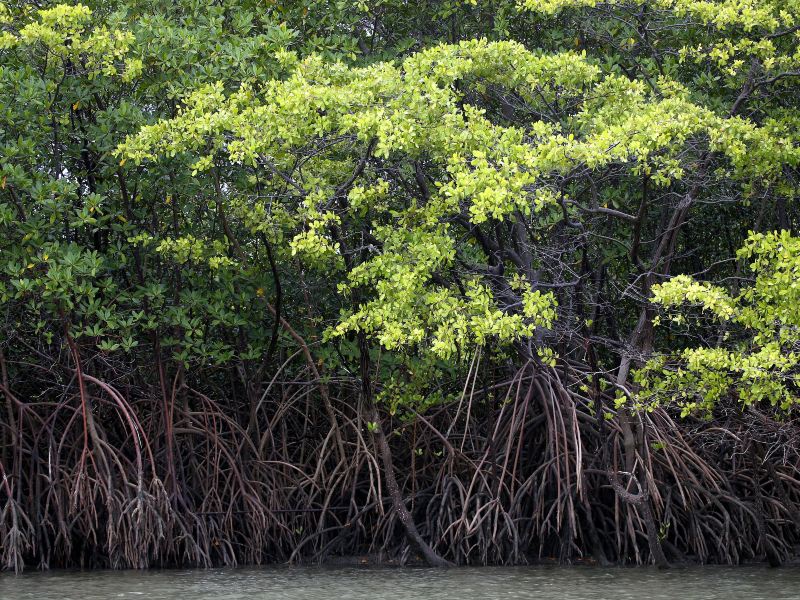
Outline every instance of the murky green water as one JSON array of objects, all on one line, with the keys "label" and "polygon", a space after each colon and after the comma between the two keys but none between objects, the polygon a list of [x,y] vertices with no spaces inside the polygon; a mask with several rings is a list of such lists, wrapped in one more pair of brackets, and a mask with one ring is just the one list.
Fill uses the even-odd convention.
[{"label": "murky green water", "polygon": [[0,574],[0,600],[104,600],[108,599],[247,600],[473,600],[516,599],[557,600],[779,600],[800,599],[800,568],[771,569],[757,567],[676,569],[662,573],[653,569],[625,569],[522,567],[518,568],[469,568],[445,570],[413,569],[327,568],[250,568],[246,569],[127,572],[27,572],[20,576]]}]

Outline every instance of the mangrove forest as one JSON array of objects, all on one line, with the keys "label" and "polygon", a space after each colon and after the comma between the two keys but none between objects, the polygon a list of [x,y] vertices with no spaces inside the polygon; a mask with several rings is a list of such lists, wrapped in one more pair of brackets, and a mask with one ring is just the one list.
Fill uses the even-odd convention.
[{"label": "mangrove forest", "polygon": [[207,567],[276,563],[317,564],[357,557],[384,563],[428,566],[554,564],[641,565],[787,563],[800,551],[800,139],[800,0],[80,0],[8,0],[0,3],[0,569]]}]

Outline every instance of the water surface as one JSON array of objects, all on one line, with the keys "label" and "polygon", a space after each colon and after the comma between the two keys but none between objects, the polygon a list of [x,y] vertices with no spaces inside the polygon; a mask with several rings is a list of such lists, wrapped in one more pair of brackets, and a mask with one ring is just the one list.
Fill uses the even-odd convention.
[{"label": "water surface", "polygon": [[715,567],[676,569],[664,572],[646,568],[610,569],[583,567],[460,568],[445,570],[381,568],[270,567],[239,569],[154,571],[27,572],[19,576],[0,574],[0,600],[99,600],[116,599],[191,600],[480,600],[507,599],[568,600],[793,600],[800,598],[800,568],[769,569],[765,567],[719,568]]}]

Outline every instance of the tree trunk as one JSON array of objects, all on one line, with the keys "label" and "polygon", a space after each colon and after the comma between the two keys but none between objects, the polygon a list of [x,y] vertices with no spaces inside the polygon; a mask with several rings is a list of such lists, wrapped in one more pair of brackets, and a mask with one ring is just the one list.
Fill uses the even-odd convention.
[{"label": "tree trunk", "polygon": [[371,426],[374,441],[383,467],[385,482],[392,502],[392,506],[398,516],[410,544],[417,549],[431,567],[445,567],[454,566],[450,562],[439,556],[427,542],[422,538],[404,501],[395,475],[391,450],[380,420],[380,416],[372,398],[370,378],[370,367],[369,352],[365,336],[359,333],[360,365],[362,389],[362,397]]}]

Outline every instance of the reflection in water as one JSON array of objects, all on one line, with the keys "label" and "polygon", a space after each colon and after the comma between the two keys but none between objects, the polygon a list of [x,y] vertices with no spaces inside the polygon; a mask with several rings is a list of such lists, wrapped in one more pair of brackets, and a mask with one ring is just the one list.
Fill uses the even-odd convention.
[{"label": "reflection in water", "polygon": [[495,599],[588,600],[784,600],[800,598],[800,569],[790,568],[772,570],[760,567],[676,569],[664,572],[648,569],[604,569],[585,567],[466,568],[445,570],[413,569],[320,568],[273,568],[124,572],[27,572],[20,576],[0,574],[0,599],[5,600],[101,600],[113,599],[182,600],[368,600],[491,600]]}]

